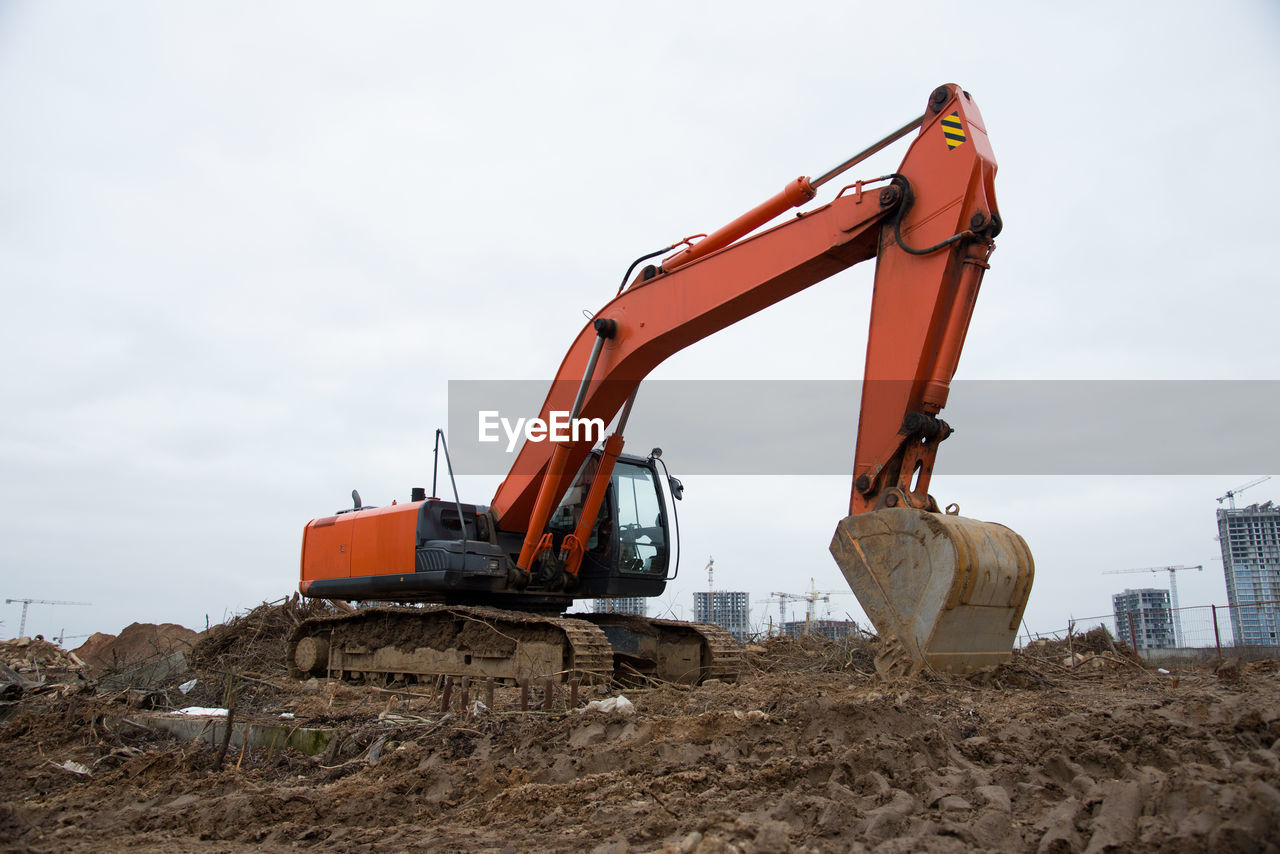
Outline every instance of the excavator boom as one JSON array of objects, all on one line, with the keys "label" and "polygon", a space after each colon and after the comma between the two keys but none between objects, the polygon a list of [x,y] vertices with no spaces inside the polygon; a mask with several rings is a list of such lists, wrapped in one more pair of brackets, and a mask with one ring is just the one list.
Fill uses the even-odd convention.
[{"label": "excavator boom", "polygon": [[[909,505],[930,508],[927,492],[933,452],[947,431],[935,417],[945,404],[993,240],[1001,227],[993,186],[996,166],[978,108],[957,85],[937,89],[898,172],[872,181],[851,183],[830,202],[774,228],[731,243],[727,238],[760,221],[749,214],[644,273],[596,314],[570,347],[542,406],[540,418],[571,411],[579,399],[578,416],[611,422],[647,375],[666,358],[724,328],[860,262],[878,259],[855,460],[851,512],[870,511],[888,490],[903,486]],[[591,448],[591,443],[525,442],[491,503],[501,529],[541,531],[533,510],[540,490],[557,502]],[[812,183],[802,177],[755,210],[769,216],[813,197]],[[924,434],[923,451],[899,452]],[[566,455],[554,473],[550,466],[559,451]],[[701,248],[711,242],[725,245],[708,252]]]}]

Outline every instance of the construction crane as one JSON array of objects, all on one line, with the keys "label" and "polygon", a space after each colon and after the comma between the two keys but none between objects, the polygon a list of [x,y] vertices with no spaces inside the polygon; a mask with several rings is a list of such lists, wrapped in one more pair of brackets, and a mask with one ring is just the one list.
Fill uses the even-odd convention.
[{"label": "construction crane", "polygon": [[1267,475],[1249,482],[1243,485],[1227,491],[1224,495],[1217,498],[1217,501],[1220,505],[1224,500],[1229,502],[1229,508],[1233,510],[1236,509],[1235,496],[1239,493],[1254,486],[1258,485],[1271,479],[1271,475]]},{"label": "construction crane", "polygon": [[786,622],[786,607],[788,602],[797,601],[805,601],[806,597],[800,594],[794,594],[782,592],[771,592],[768,599],[756,600],[762,604],[777,604],[779,613],[779,627]]},{"label": "construction crane", "polygon": [[77,605],[88,606],[92,603],[77,602],[56,600],[47,600],[27,598],[10,598],[6,600],[6,604],[22,603],[23,607],[20,622],[20,626],[18,637],[24,637],[28,608],[30,604],[67,605]]},{"label": "construction crane", "polygon": [[1105,571],[1101,574],[1120,574],[1169,572],[1169,576],[1171,607],[1176,646],[1180,648],[1184,645],[1183,640],[1176,581],[1176,572],[1192,570],[1202,571],[1203,565],[1175,565]]},{"label": "construction crane", "polygon": [[773,598],[761,601],[772,603],[776,601],[779,607],[780,623],[785,622],[785,610],[787,602],[798,602],[802,601],[806,603],[806,622],[811,621],[813,616],[814,604],[819,601],[829,603],[831,595],[849,595],[851,591],[828,590],[820,591],[816,590],[814,580],[811,576],[811,590],[801,594],[782,592],[772,592],[768,595]]},{"label": "construction crane", "polygon": [[780,634],[784,633],[784,626],[786,622],[786,609],[788,602],[801,601],[807,601],[810,612],[812,608],[812,602],[807,595],[781,592],[771,592],[768,599],[755,600],[760,604],[777,604],[779,613],[778,622],[778,630]]},{"label": "construction crane", "polygon": [[714,622],[714,587],[713,580],[714,572],[713,568],[714,564],[714,557],[710,555],[705,568],[708,578],[708,622]]}]

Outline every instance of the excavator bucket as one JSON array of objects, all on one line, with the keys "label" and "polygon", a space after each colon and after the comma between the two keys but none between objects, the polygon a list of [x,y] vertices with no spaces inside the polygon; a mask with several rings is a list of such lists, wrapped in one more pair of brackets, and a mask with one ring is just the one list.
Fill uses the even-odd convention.
[{"label": "excavator bucket", "polygon": [[881,675],[907,675],[926,667],[945,672],[962,673],[1007,661],[1029,595],[1034,573],[1032,556],[1023,538],[1003,525],[915,509],[896,508],[851,515],[839,522],[830,551],[885,644],[875,664]]}]

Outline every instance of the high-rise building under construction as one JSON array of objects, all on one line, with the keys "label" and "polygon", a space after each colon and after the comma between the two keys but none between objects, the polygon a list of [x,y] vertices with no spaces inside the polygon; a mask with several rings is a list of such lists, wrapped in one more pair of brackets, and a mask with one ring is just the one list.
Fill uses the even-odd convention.
[{"label": "high-rise building under construction", "polygon": [[1242,508],[1217,509],[1217,518],[1232,629],[1237,646],[1280,646],[1280,508],[1271,501]]},{"label": "high-rise building under construction", "polygon": [[744,591],[694,592],[694,621],[717,624],[727,630],[738,642],[745,642],[751,638],[749,593]]},{"label": "high-rise building under construction", "polygon": [[1138,649],[1167,649],[1176,647],[1173,616],[1170,599],[1170,591],[1157,588],[1129,589],[1112,596],[1116,627],[1116,637],[1123,642],[1133,642]]}]

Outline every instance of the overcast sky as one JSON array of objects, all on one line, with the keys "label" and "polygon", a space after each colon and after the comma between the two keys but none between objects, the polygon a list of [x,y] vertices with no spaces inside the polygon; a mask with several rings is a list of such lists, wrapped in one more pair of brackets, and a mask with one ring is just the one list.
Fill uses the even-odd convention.
[{"label": "overcast sky", "polygon": [[[446,424],[448,380],[549,380],[588,313],[605,303],[635,256],[725,223],[801,174],[817,175],[919,113],[936,84],[958,82],[979,102],[997,158],[1001,233],[960,364],[958,379],[1278,379],[1276,237],[1280,8],[1271,2],[1023,4],[683,3],[591,4],[0,2],[0,285],[3,289],[0,449],[0,597],[86,601],[91,607],[32,605],[27,633],[116,631],[134,620],[203,625],[296,589],[301,526],[346,504],[352,487],[379,505],[429,482],[432,431]],[[1069,618],[1110,612],[1110,594],[1152,580],[1102,571],[1165,564],[1205,564],[1179,581],[1182,605],[1226,602],[1215,524],[1216,496],[1269,470],[1227,470],[1214,475],[948,476],[944,444],[931,490],[942,503],[1019,530],[1035,553],[1038,574],[1026,620],[1033,632],[1064,628]],[[847,477],[687,476],[681,575],[655,608],[687,617],[713,554],[718,588],[753,592],[846,589],[826,547],[849,502]],[[670,359],[656,379],[860,379],[872,268],[863,264]],[[661,445],[674,474],[681,473],[681,436],[633,435],[631,450]],[[462,477],[463,500],[488,503],[498,477]],[[901,144],[859,168],[864,178],[892,170],[904,152]],[[806,435],[803,417],[758,454],[779,454]],[[1114,446],[1163,441],[1158,418],[1146,433],[1114,435]],[[21,607],[3,605],[0,636],[16,634]],[[1280,478],[1242,495],[1253,502],[1280,496]],[[1048,456],[1072,425],[1053,424],[1039,451]],[[832,616],[861,615],[848,594],[832,599]],[[1256,442],[1273,452],[1275,423],[1257,425]]]}]

